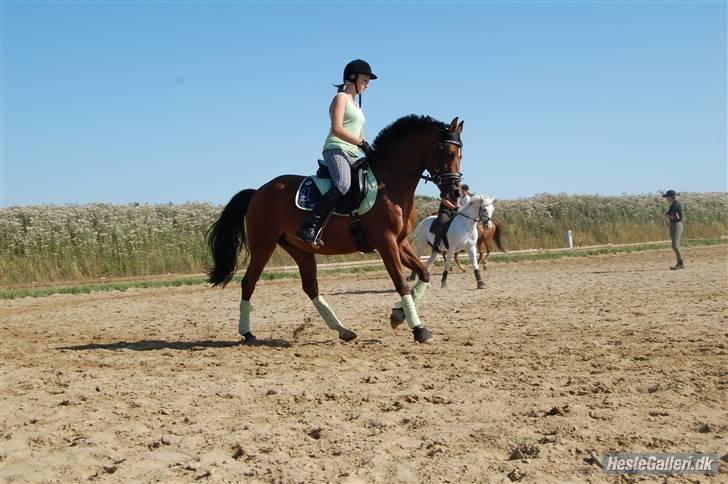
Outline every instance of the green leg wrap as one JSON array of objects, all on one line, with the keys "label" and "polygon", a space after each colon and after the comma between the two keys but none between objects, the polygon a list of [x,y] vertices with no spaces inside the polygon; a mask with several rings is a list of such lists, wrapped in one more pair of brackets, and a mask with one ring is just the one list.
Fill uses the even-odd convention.
[{"label": "green leg wrap", "polygon": [[339,331],[345,328],[341,323],[330,306],[327,303],[320,295],[311,300],[321,316],[324,320],[328,327],[334,330]]},{"label": "green leg wrap", "polygon": [[[416,307],[420,307],[419,306],[424,297],[425,292],[429,284],[419,279],[411,291],[412,296]],[[394,303],[394,308],[402,308],[402,301],[398,301]]]},{"label": "green leg wrap", "polygon": [[416,327],[421,325],[417,312],[414,301],[411,295],[409,294],[401,297],[401,301],[407,323],[410,328],[413,329]]},{"label": "green leg wrap", "polygon": [[421,280],[418,280],[411,292],[413,297],[414,302],[416,307],[420,307],[419,306],[424,297],[425,292],[429,284]]},{"label": "green leg wrap", "polygon": [[250,314],[253,308],[249,301],[241,300],[240,307],[239,333],[242,336],[249,332],[250,332]]}]

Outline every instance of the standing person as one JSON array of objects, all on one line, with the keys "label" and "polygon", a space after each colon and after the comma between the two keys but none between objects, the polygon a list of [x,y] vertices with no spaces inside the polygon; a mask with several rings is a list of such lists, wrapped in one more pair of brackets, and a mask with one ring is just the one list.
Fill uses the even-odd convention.
[{"label": "standing person", "polygon": [[[349,191],[351,180],[351,166],[360,156],[360,152],[370,156],[371,148],[364,138],[365,117],[361,109],[361,95],[367,88],[370,80],[377,79],[368,63],[357,58],[346,65],[343,74],[343,84],[336,85],[338,91],[329,106],[330,130],[324,144],[322,154],[332,180],[332,187],[318,203],[297,233],[298,238],[314,245],[323,245],[322,240],[316,240],[316,236],[323,223],[334,208],[337,201]],[[355,100],[355,95],[359,95],[359,105]]]},{"label": "standing person", "polygon": [[676,254],[677,260],[676,265],[671,267],[672,270],[684,269],[684,262],[680,242],[683,229],[683,212],[681,204],[676,199],[677,193],[673,190],[668,190],[663,196],[670,205],[668,210],[665,214],[670,224],[670,236],[672,244],[672,248]]},{"label": "standing person", "polygon": [[440,244],[446,233],[448,227],[447,225],[450,220],[460,208],[460,200],[457,201],[457,204],[454,204],[444,196],[440,199],[440,205],[438,209],[437,217],[433,224],[432,230],[435,234],[432,249],[433,253],[441,253]]},{"label": "standing person", "polygon": [[460,207],[465,207],[465,206],[469,201],[472,194],[469,190],[469,186],[466,184],[461,185],[462,193],[459,202]]}]

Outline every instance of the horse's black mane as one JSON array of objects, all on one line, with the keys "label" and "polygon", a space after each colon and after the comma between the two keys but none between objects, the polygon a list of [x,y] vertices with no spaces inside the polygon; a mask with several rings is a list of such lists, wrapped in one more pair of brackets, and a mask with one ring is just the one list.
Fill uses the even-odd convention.
[{"label": "horse's black mane", "polygon": [[435,127],[446,133],[448,129],[448,125],[429,116],[421,116],[412,114],[400,118],[388,126],[381,130],[372,143],[372,147],[374,151],[373,159],[379,159],[386,155],[393,146],[397,140],[401,139],[411,132]]}]

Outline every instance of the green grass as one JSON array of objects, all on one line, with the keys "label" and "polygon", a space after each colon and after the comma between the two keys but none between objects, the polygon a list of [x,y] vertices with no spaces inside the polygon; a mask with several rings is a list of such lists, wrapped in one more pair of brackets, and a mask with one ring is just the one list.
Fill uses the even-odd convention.
[{"label": "green grass", "polygon": [[[125,291],[131,288],[145,288],[176,287],[206,284],[206,278],[199,276],[161,280],[139,280],[120,282],[98,283],[30,288],[6,289],[0,289],[0,300],[13,299],[27,297],[43,297],[55,294],[84,294],[107,291]],[[514,263],[523,261],[544,260],[553,260],[571,257],[586,257],[609,254],[623,254],[665,249],[670,247],[670,243],[650,243],[628,246],[604,247],[584,250],[523,253],[519,254],[498,253],[490,255],[490,261]],[[359,274],[384,271],[383,263],[373,263],[372,265],[353,267],[325,269],[319,271],[319,275]],[[697,247],[721,245],[728,245],[728,240],[722,239],[683,240],[683,247]],[[261,280],[299,279],[299,274],[295,272],[266,271],[261,276]],[[230,283],[235,285],[241,281],[242,275],[236,275]]]}]

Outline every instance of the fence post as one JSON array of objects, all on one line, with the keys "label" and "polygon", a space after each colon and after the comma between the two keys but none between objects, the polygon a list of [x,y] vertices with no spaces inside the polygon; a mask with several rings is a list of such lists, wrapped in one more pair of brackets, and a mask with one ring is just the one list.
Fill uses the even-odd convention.
[{"label": "fence post", "polygon": [[566,234],[566,238],[567,246],[570,251],[573,251],[573,235],[572,230],[569,229]]}]

